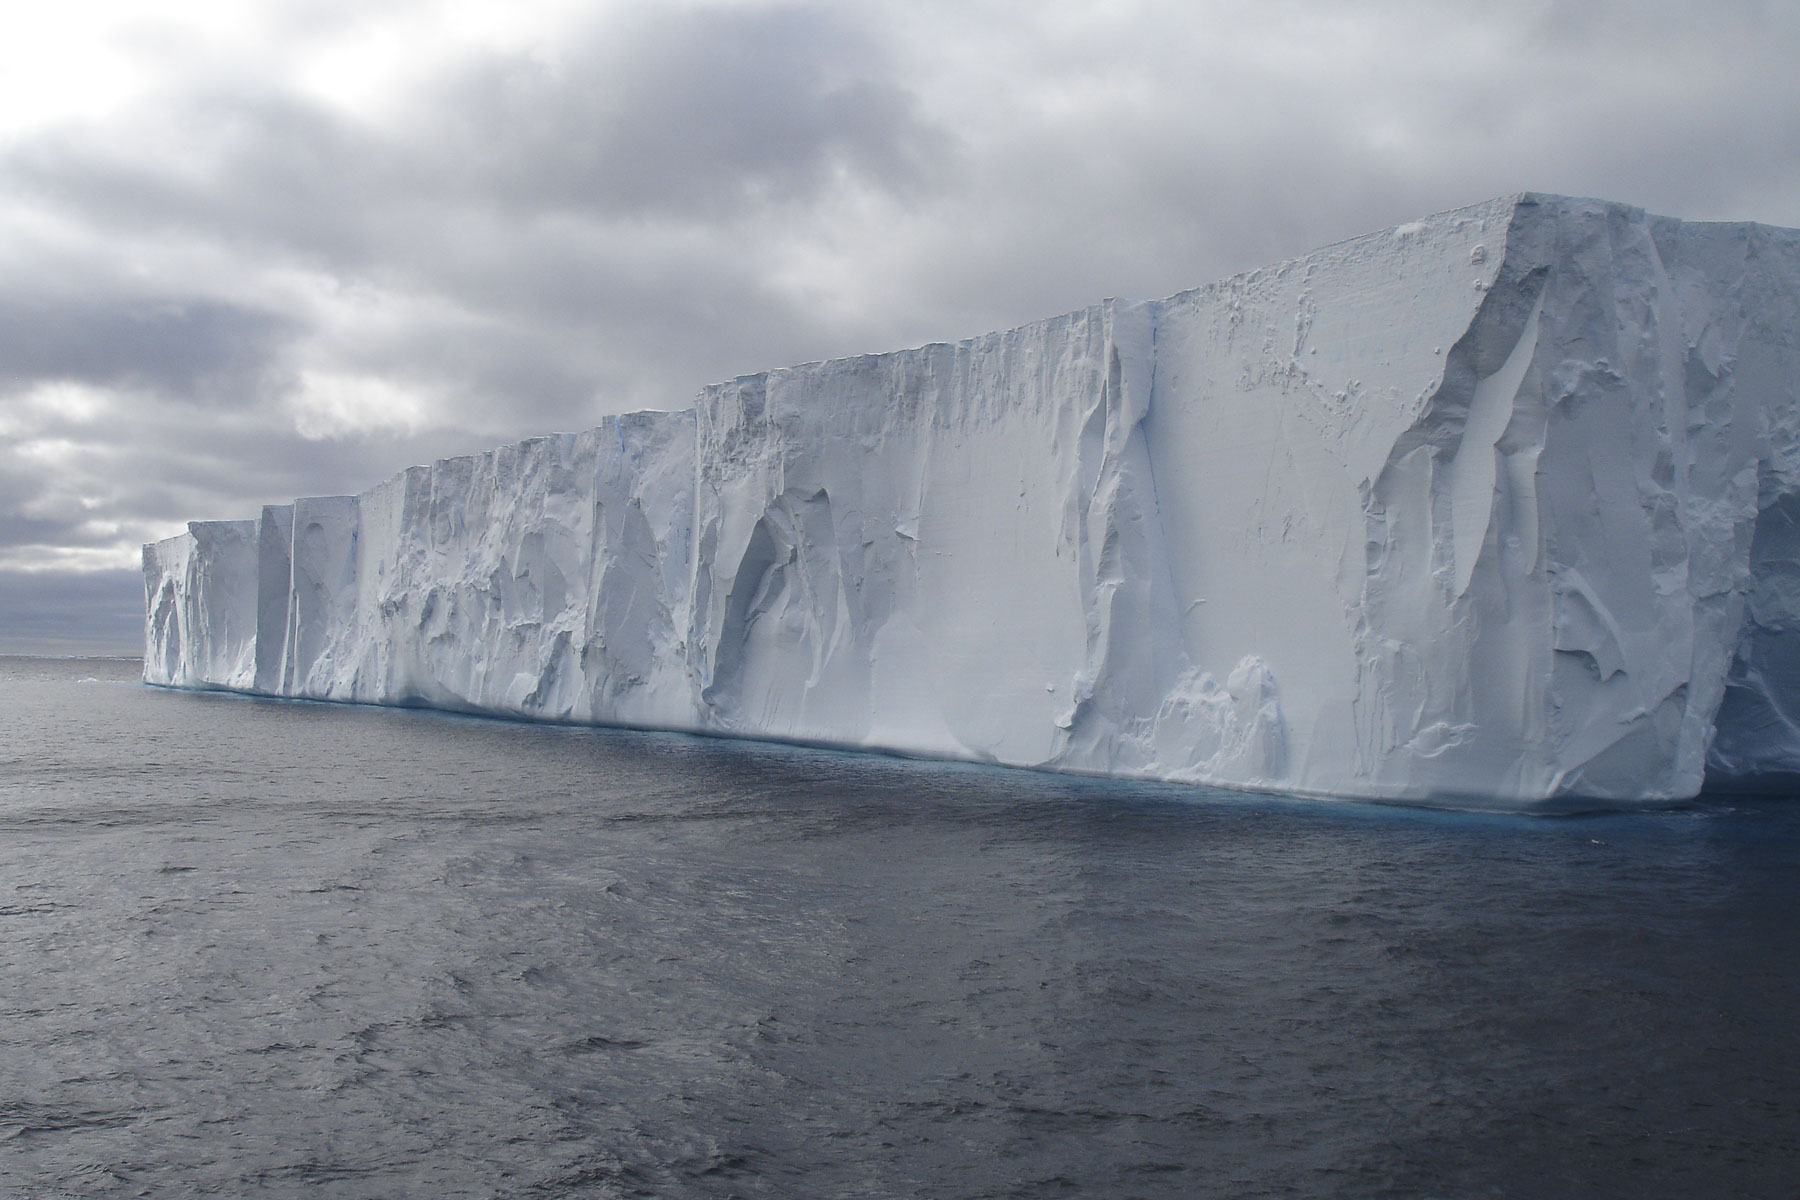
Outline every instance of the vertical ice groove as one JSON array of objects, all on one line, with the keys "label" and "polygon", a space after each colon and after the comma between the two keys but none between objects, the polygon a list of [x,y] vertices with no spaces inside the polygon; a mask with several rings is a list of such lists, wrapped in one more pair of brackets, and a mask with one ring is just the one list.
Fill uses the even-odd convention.
[{"label": "vertical ice groove", "polygon": [[263,506],[258,523],[257,618],[255,661],[255,690],[269,694],[282,694],[288,645],[292,560],[293,505]]},{"label": "vertical ice groove", "polygon": [[689,411],[615,416],[588,433],[551,435],[409,469],[364,493],[267,506],[256,521],[201,522],[145,549],[145,679],[152,683],[775,738],[1021,765],[1317,794],[1528,805],[1574,796],[1636,802],[1692,794],[1707,768],[1739,782],[1800,770],[1800,534],[1800,232],[1681,222],[1598,201],[1523,194],[1426,218],[1150,304],[1122,300],[966,341],[773,370],[705,388]]},{"label": "vertical ice groove", "polygon": [[1541,291],[1531,310],[1519,339],[1499,369],[1476,382],[1460,442],[1449,466],[1455,578],[1454,595],[1460,597],[1468,591],[1479,552],[1487,534],[1494,507],[1498,443],[1513,415],[1513,405],[1536,350],[1539,323],[1545,296]]}]

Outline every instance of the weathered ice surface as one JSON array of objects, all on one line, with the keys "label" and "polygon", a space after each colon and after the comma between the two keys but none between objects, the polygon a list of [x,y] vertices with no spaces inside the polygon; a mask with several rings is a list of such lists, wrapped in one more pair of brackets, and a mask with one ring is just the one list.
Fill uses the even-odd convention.
[{"label": "weathered ice surface", "polygon": [[144,547],[143,559],[146,578],[146,680],[176,686],[248,689],[256,682],[257,620],[255,597],[258,584],[257,523],[248,521],[192,521],[183,535]]},{"label": "weathered ice surface", "polygon": [[775,738],[1021,765],[1306,793],[1525,806],[1571,798],[1647,802],[1693,795],[1706,775],[1745,787],[1800,774],[1800,232],[1747,224],[1689,224],[1604,202],[1526,195],[1441,214],[1158,302],[1117,302],[961,343],[775,370],[706,389],[693,410],[614,417],[599,427],[410,469],[366,493],[264,508],[259,521],[206,523],[146,549],[148,682]]}]

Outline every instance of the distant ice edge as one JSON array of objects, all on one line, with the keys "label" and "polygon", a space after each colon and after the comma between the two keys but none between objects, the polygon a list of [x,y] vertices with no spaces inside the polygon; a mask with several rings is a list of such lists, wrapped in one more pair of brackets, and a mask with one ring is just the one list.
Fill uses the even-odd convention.
[{"label": "distant ice edge", "polygon": [[1306,794],[1527,807],[1579,798],[1643,804],[1693,796],[1703,780],[1789,786],[1800,773],[1800,230],[1670,220],[1606,202],[1526,194],[1440,214],[1154,303],[1117,301],[971,341],[773,370],[704,389],[693,410],[612,417],[597,427],[411,468],[359,496],[299,499],[247,521],[203,522],[146,549],[146,682],[779,739],[996,763]]}]

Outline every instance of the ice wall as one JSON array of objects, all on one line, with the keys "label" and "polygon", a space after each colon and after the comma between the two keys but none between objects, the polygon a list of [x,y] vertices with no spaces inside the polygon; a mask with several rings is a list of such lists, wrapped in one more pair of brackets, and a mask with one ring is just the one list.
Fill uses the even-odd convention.
[{"label": "ice wall", "polygon": [[1800,233],[1746,224],[1686,224],[1603,202],[1526,195],[1445,213],[1156,303],[1116,302],[973,341],[777,370],[706,389],[690,412],[646,413],[404,472],[361,496],[301,500],[145,547],[149,682],[788,739],[1020,765],[1333,795],[1529,804],[1570,797],[1646,802],[1693,794],[1707,771],[1743,786],[1800,771]]},{"label": "ice wall", "polygon": [[190,522],[185,533],[144,547],[143,561],[146,579],[146,680],[173,686],[208,687],[248,690],[256,684],[256,600],[259,576],[255,541],[258,524],[248,521]]}]

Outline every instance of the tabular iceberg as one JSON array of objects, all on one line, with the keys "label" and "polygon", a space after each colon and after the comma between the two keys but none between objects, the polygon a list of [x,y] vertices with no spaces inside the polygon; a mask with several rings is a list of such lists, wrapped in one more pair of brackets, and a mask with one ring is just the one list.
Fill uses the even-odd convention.
[{"label": "tabular iceberg", "polygon": [[159,684],[792,740],[1026,766],[1312,794],[1524,806],[1573,797],[1644,803],[1694,795],[1705,777],[1763,785],[1800,772],[1800,232],[1750,224],[1686,223],[1599,201],[1526,194],[1437,215],[1157,302],[1116,302],[965,342],[774,370],[705,389],[691,411],[643,413],[405,472],[359,496],[304,499],[146,546],[146,681]]}]

